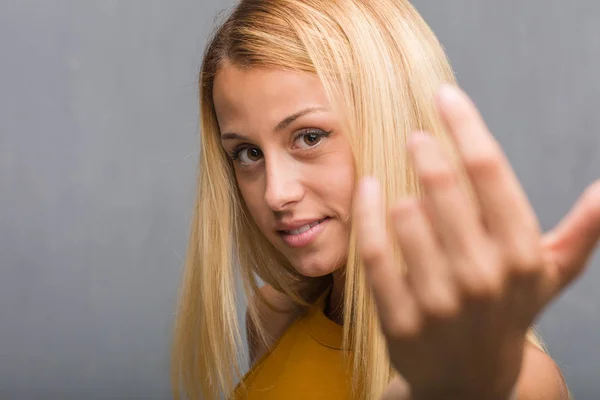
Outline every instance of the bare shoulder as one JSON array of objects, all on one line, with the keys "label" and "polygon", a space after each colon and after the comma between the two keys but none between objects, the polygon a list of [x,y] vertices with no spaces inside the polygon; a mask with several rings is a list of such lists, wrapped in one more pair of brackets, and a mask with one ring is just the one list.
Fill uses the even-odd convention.
[{"label": "bare shoulder", "polygon": [[267,335],[267,343],[263,343],[259,338],[255,327],[247,310],[246,314],[246,327],[248,339],[250,362],[252,366],[270,347],[275,342],[276,342],[291,324],[299,315],[300,309],[294,301],[284,293],[278,291],[266,283],[260,289],[260,296],[256,295],[252,300],[256,306],[259,318],[262,323]]},{"label": "bare shoulder", "polygon": [[524,350],[523,362],[521,372],[519,377],[517,390],[518,394],[517,398],[526,400],[531,399],[544,399],[565,400],[569,399],[568,390],[561,372],[559,368],[549,355],[530,343],[527,343]]}]

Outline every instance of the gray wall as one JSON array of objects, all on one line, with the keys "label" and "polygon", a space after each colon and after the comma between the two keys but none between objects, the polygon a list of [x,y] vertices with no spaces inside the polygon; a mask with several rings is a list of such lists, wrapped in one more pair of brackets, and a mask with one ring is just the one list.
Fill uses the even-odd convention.
[{"label": "gray wall", "polygon": [[[0,0],[0,399],[169,399],[168,364],[171,324],[192,206],[198,141],[196,75],[206,37],[216,12],[232,1],[147,1]],[[551,228],[568,209],[584,187],[600,175],[600,100],[600,51],[600,3],[594,0],[560,1],[556,0],[504,1],[458,0],[450,2],[422,0],[415,2],[446,47],[462,86],[472,95],[512,161],[545,228]],[[548,309],[541,320],[541,331],[577,399],[600,399],[600,311],[600,260],[597,253],[587,273]]]}]

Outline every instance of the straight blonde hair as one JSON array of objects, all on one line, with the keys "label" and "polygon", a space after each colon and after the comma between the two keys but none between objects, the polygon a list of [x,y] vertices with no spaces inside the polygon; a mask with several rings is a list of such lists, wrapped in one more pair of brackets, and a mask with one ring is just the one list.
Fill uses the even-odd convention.
[{"label": "straight blonde hair", "polygon": [[[434,108],[434,94],[442,83],[457,83],[445,53],[434,34],[413,6],[407,0],[242,0],[216,29],[206,49],[199,79],[201,126],[201,144],[197,195],[181,289],[172,356],[172,378],[174,397],[179,400],[183,394],[190,399],[214,399],[229,395],[240,377],[245,355],[236,307],[241,285],[246,301],[260,295],[256,276],[293,299],[299,306],[304,307],[330,284],[330,277],[308,278],[301,275],[264,237],[251,217],[237,188],[232,165],[221,147],[212,94],[215,75],[227,63],[243,69],[256,67],[291,70],[315,74],[321,79],[330,102],[340,117],[354,153],[356,177],[370,175],[379,178],[387,204],[409,195],[422,195],[418,180],[404,152],[406,139],[413,130],[425,130],[440,139],[459,167],[457,155]],[[352,376],[353,399],[378,399],[394,375],[380,328],[373,297],[366,282],[356,244],[356,230],[352,225],[345,274],[343,348],[353,350],[347,365]],[[248,315],[265,344],[266,334],[258,317],[255,302],[248,301]],[[543,348],[532,329],[527,338],[539,348]],[[398,255],[399,269],[406,269]]]}]

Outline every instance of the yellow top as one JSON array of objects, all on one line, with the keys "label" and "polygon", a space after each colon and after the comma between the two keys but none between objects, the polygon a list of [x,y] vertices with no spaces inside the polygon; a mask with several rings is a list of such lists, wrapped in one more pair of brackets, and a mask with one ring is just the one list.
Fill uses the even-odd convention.
[{"label": "yellow top", "polygon": [[[273,345],[250,369],[244,376],[241,383],[236,387],[232,400],[248,399],[275,400],[320,400],[351,399],[350,372],[344,367],[342,348],[343,327],[327,318],[324,313],[325,300],[329,291],[327,289],[315,303],[311,305],[306,314],[292,323],[284,333]],[[247,388],[247,392],[241,387],[242,382]]]}]

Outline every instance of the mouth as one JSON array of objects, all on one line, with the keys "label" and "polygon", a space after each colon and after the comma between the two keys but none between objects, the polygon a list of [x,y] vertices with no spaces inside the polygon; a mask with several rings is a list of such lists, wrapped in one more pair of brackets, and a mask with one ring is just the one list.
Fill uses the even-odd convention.
[{"label": "mouth", "polygon": [[293,235],[298,235],[303,233],[320,224],[326,220],[330,218],[328,217],[327,217],[320,220],[307,224],[296,229],[291,230],[287,230],[277,231],[282,234]]},{"label": "mouth", "polygon": [[306,246],[314,241],[317,237],[324,229],[331,217],[327,217],[314,222],[313,222],[292,230],[284,230],[278,231],[278,233],[286,244],[290,247],[297,248]]}]

